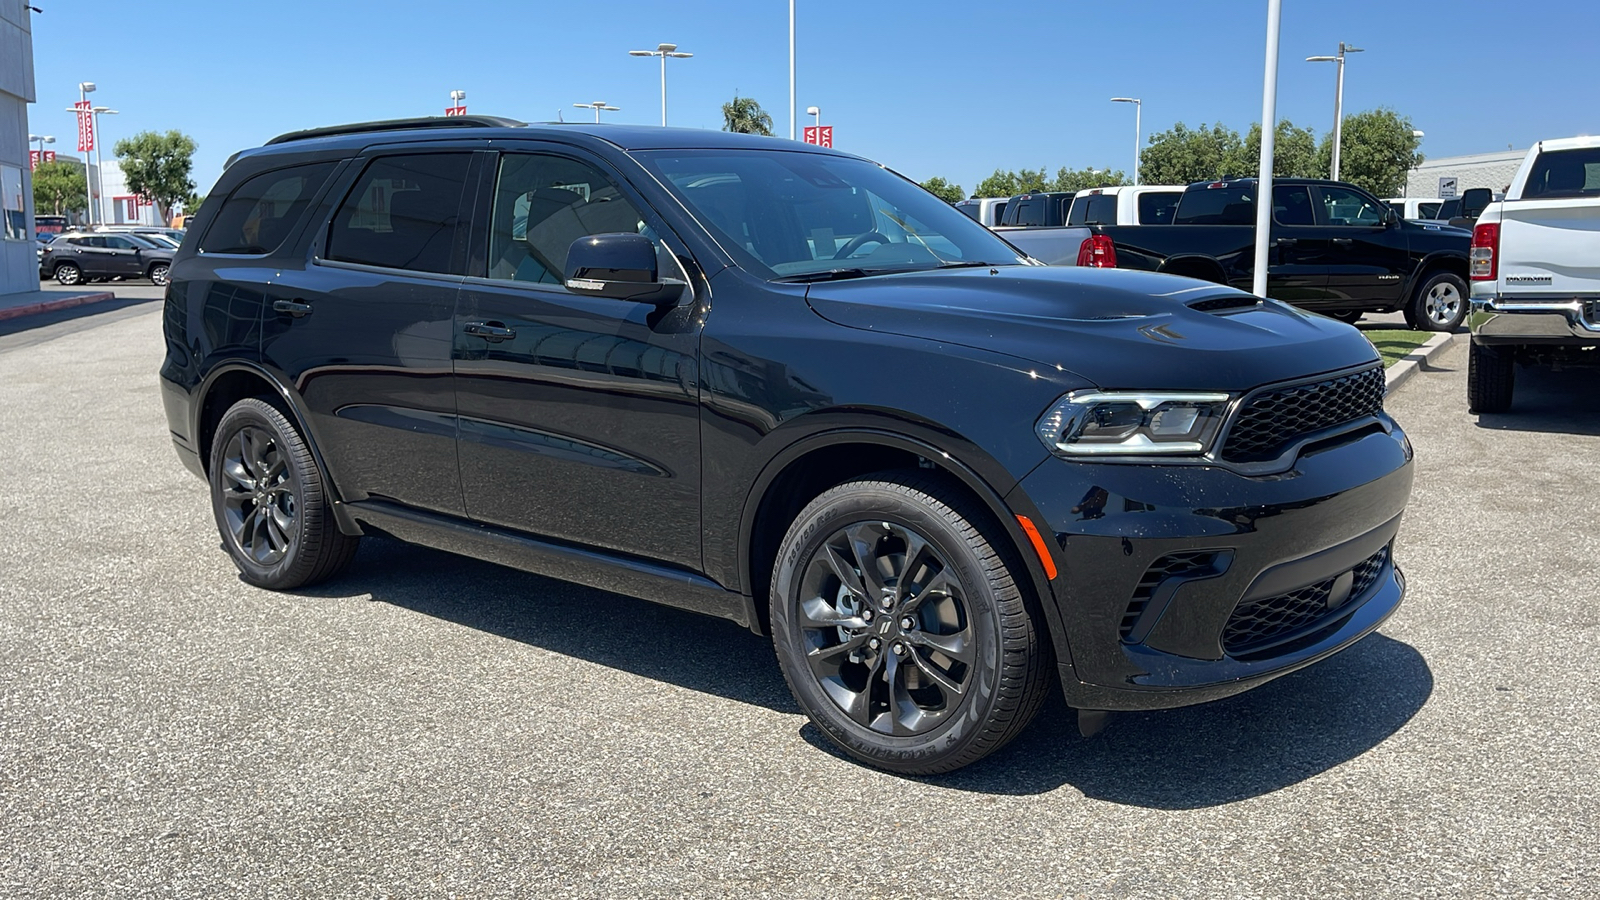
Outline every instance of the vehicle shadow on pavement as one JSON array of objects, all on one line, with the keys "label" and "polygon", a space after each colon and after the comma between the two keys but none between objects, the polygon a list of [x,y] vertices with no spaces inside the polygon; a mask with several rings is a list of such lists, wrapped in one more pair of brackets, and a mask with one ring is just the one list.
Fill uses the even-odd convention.
[{"label": "vehicle shadow on pavement", "polygon": [[383,537],[368,536],[347,574],[330,583],[296,592],[306,596],[343,597],[370,594],[373,601],[387,603],[473,629],[684,688],[788,713],[799,713],[778,667],[770,641],[732,622],[540,576]]},{"label": "vehicle shadow on pavement", "polygon": [[1514,401],[1510,412],[1478,415],[1477,427],[1491,430],[1591,435],[1600,435],[1600,393],[1594,392],[1595,370],[1569,369],[1557,371],[1533,367],[1518,367],[1516,374]]},{"label": "vehicle shadow on pavement", "polygon": [[87,304],[0,320],[0,337],[16,334],[70,321],[101,315],[139,305],[160,302],[160,298],[121,297]]},{"label": "vehicle shadow on pavement", "polygon": [[[1154,712],[1113,714],[1103,731],[1090,739],[1079,736],[1075,714],[1055,693],[1029,729],[995,755],[954,773],[921,780],[943,787],[985,794],[1018,795],[1045,793],[1069,784],[1096,800],[1159,809],[1192,809],[1221,805],[1283,789],[1360,756],[1400,729],[1421,709],[1433,690],[1433,675],[1420,654],[1411,646],[1376,633],[1334,657],[1240,695],[1207,704]],[[839,756],[809,722],[802,730],[808,743]]]}]

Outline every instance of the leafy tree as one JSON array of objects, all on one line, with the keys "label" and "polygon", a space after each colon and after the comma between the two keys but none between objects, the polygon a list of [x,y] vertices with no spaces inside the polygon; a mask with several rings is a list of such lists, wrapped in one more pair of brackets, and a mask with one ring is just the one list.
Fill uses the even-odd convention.
[{"label": "leafy tree", "polygon": [[197,212],[205,199],[205,195],[200,195],[192,193],[182,201],[183,212],[187,216],[191,216]]},{"label": "leafy tree", "polygon": [[[1414,136],[1412,120],[1387,107],[1345,116],[1342,127],[1340,180],[1354,184],[1381,198],[1396,196],[1405,183],[1408,170],[1421,164],[1425,157],[1417,151],[1419,140]],[[1331,170],[1331,135],[1324,139],[1318,149],[1318,174],[1324,178]]]},{"label": "leafy tree", "polygon": [[49,209],[51,214],[60,215],[84,210],[87,204],[85,175],[82,169],[61,161],[43,162],[34,171],[32,176],[35,211],[41,213]]},{"label": "leafy tree", "polygon": [[179,131],[171,130],[164,134],[146,131],[116,142],[112,151],[118,157],[129,189],[151,200],[155,205],[162,221],[171,221],[171,208],[193,194],[196,185],[190,178],[195,141]]},{"label": "leafy tree", "polygon": [[1034,170],[1024,169],[1013,171],[996,169],[994,173],[980,182],[974,190],[973,197],[1010,197],[1018,194],[1045,190],[1050,180],[1044,168]]},{"label": "leafy tree", "polygon": [[964,198],[964,193],[960,185],[952,183],[939,176],[934,176],[921,183],[922,187],[948,203],[954,203]]},{"label": "leafy tree", "polygon": [[[1327,166],[1318,162],[1316,137],[1313,130],[1293,125],[1287,118],[1279,121],[1275,131],[1273,172],[1275,176],[1312,178],[1325,176]],[[1224,174],[1245,176],[1259,174],[1262,130],[1260,123],[1253,123],[1235,158],[1230,161]]]},{"label": "leafy tree", "polygon": [[723,104],[722,109],[725,121],[724,131],[771,136],[773,123],[772,116],[762,109],[759,103],[752,98],[738,96],[737,91],[732,101]]},{"label": "leafy tree", "polygon": [[1055,177],[1045,186],[1051,191],[1076,192],[1084,189],[1122,185],[1132,183],[1122,170],[1098,169],[1088,167],[1074,171],[1063,167],[1057,170]]},{"label": "leafy tree", "polygon": [[1152,135],[1140,156],[1141,182],[1149,184],[1186,184],[1244,172],[1230,172],[1229,168],[1237,163],[1243,144],[1237,132],[1220,124],[1190,129],[1179,121],[1169,130]]}]

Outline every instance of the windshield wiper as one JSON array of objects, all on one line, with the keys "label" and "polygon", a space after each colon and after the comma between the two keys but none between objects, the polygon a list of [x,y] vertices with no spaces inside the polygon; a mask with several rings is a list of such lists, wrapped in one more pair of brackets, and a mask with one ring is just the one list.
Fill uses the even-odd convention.
[{"label": "windshield wiper", "polygon": [[981,261],[952,261],[950,262],[942,262],[938,268],[954,268],[977,267],[998,267],[1002,265],[1012,265],[1010,264],[999,264]]},{"label": "windshield wiper", "polygon": [[868,270],[863,268],[855,267],[853,268],[839,268],[807,273],[802,273],[775,278],[771,280],[780,283],[803,283],[864,277],[879,273],[883,270]]}]

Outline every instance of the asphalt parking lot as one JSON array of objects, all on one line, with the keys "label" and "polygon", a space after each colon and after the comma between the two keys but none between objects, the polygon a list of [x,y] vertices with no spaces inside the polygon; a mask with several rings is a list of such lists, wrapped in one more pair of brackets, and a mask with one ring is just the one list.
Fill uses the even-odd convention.
[{"label": "asphalt parking lot", "polygon": [[832,753],[790,700],[767,643],[730,624],[385,540],[369,540],[346,578],[293,596],[246,587],[220,549],[202,483],[180,467],[167,438],[154,375],[162,352],[158,303],[124,301],[0,328],[0,895],[8,897],[429,896],[1290,897],[1600,896],[1600,478],[1600,394],[1585,374],[1524,374],[1516,413],[1480,419],[1464,411],[1465,341],[1390,398],[1418,451],[1418,481],[1398,553],[1411,585],[1407,603],[1381,632],[1326,663],[1207,707],[1115,717],[1101,735],[1084,741],[1058,703],[1009,749],[952,776],[910,780],[863,768]]}]

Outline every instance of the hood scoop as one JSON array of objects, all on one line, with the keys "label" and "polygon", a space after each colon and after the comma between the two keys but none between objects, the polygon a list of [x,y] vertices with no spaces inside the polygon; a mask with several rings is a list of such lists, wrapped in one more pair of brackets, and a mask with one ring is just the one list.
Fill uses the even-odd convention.
[{"label": "hood scoop", "polygon": [[1230,294],[1196,301],[1185,305],[1191,309],[1202,312],[1215,312],[1233,309],[1240,309],[1258,306],[1261,302],[1260,298],[1246,294]]}]

